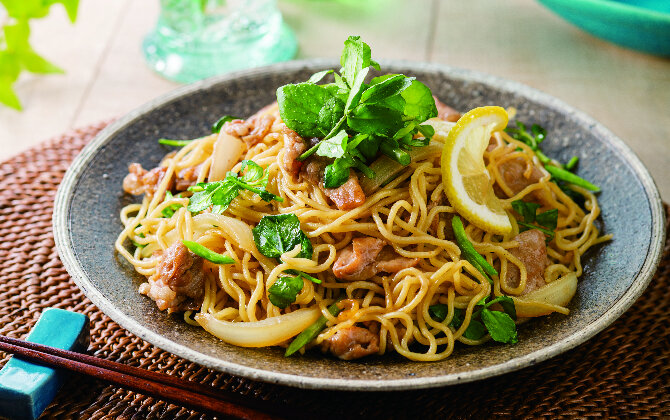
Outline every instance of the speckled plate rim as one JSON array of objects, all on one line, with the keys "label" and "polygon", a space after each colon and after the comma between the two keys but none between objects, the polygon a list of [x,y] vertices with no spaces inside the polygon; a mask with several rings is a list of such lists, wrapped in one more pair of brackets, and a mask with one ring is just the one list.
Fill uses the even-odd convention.
[{"label": "speckled plate rim", "polygon": [[77,259],[68,227],[69,209],[78,179],[95,157],[98,150],[111,140],[118,131],[130,125],[156,108],[187,94],[208,89],[217,84],[239,78],[295,70],[332,68],[337,65],[333,60],[314,59],[295,61],[236,72],[211,78],[182,87],[159,97],[132,111],[108,126],[84,148],[69,168],[58,190],[54,204],[53,225],[56,248],[66,269],[74,281],[97,307],[128,331],[168,352],[213,369],[255,380],[303,388],[357,391],[385,391],[428,388],[474,381],[507,373],[542,362],[583,343],[607,327],[626,311],[643,292],[651,280],[661,258],[665,235],[665,216],[659,192],[648,171],[635,154],[624,142],[591,117],[556,98],[520,83],[478,72],[443,65],[395,60],[381,61],[384,65],[408,68],[417,71],[441,73],[455,79],[486,84],[503,91],[513,92],[557,110],[587,126],[610,147],[624,157],[638,178],[648,198],[651,215],[651,242],[643,265],[627,291],[594,321],[559,342],[503,363],[463,373],[454,373],[436,377],[383,380],[357,380],[308,377],[259,369],[222,360],[180,345],[141,325],[131,317],[124,314],[90,282]]}]

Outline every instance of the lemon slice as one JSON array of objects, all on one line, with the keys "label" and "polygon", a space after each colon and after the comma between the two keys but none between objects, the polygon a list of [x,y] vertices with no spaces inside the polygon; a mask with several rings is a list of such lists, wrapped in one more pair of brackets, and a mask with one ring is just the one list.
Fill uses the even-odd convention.
[{"label": "lemon slice", "polygon": [[454,208],[470,222],[483,230],[503,235],[508,234],[512,227],[508,216],[493,190],[490,176],[484,164],[483,155],[488,145],[492,132],[502,130],[506,127],[509,117],[503,108],[495,106],[487,106],[473,109],[462,116],[449,132],[444,145],[441,159],[443,183],[447,197]]}]

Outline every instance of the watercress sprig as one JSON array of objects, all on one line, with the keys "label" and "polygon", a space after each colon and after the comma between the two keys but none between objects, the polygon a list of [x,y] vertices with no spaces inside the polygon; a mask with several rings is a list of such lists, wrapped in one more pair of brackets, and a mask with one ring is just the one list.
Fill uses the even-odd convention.
[{"label": "watercress sprig", "polygon": [[531,229],[537,229],[547,235],[547,242],[550,242],[554,238],[557,225],[558,215],[558,209],[553,209],[537,214],[540,204],[520,200],[512,201],[512,207],[518,214],[522,216],[523,220],[517,221],[521,232]]},{"label": "watercress sprig", "polygon": [[226,210],[234,198],[238,196],[241,190],[247,190],[259,195],[264,201],[269,202],[273,200],[283,202],[282,198],[266,190],[269,175],[267,171],[251,160],[243,160],[239,173],[229,172],[224,180],[208,183],[199,183],[195,186],[189,187],[188,190],[195,193],[189,198],[189,204],[187,208],[191,213],[196,213],[205,210],[211,206],[212,208],[211,213],[221,214]]},{"label": "watercress sprig", "polygon": [[[257,226],[252,229],[255,244],[260,253],[267,257],[279,260],[281,255],[294,249],[297,245],[301,245],[301,250],[296,257],[312,259],[313,248],[308,236],[301,230],[299,218],[295,214],[289,213],[287,214],[269,215],[262,218]],[[284,272],[293,276],[283,276],[277,279],[273,285],[268,289],[268,295],[271,302],[276,306],[283,309],[295,301],[303,286],[303,278],[318,284],[322,281],[301,271],[291,269]]]},{"label": "watercress sprig", "polygon": [[[421,82],[401,74],[393,74],[373,78],[369,84],[364,83],[371,67],[379,71],[379,65],[371,59],[370,47],[357,36],[350,36],[345,42],[340,62],[342,66],[339,73],[333,70],[325,70],[314,74],[307,82],[282,86],[276,92],[281,117],[287,126],[305,138],[317,138],[322,140],[298,157],[301,161],[314,154],[335,160],[325,168],[324,185],[328,188],[335,188],[347,181],[351,167],[358,170],[371,179],[375,174],[366,165],[381,152],[406,166],[411,160],[407,151],[414,147],[426,146],[434,132],[430,126],[421,124],[428,119],[437,116],[435,102],[429,89]],[[321,85],[316,85],[328,74],[333,74],[334,82]],[[424,139],[413,139],[420,132]]]},{"label": "watercress sprig", "polygon": [[[505,343],[514,344],[518,342],[516,326],[515,322],[516,318],[516,311],[513,299],[507,296],[500,296],[486,302],[487,298],[480,300],[476,305],[477,310],[473,312],[470,322],[463,336],[472,340],[478,340],[484,337],[488,331],[488,333],[494,341]],[[432,318],[439,322],[445,321],[448,311],[448,305],[438,303],[429,307],[429,313]],[[458,308],[454,308],[454,315],[449,325],[456,330],[461,327],[464,320],[465,311]],[[503,311],[494,311],[487,308],[497,303],[502,306]]]}]

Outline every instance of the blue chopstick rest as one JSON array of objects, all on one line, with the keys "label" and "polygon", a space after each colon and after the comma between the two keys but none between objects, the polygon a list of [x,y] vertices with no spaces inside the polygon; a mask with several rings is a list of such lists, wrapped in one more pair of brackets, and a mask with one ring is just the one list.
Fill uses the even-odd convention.
[{"label": "blue chopstick rest", "polygon": [[[37,419],[51,402],[67,377],[66,372],[28,362],[17,357],[13,356],[0,371],[0,417],[6,417],[10,419]],[[89,341],[89,320],[86,315],[55,308],[48,308],[41,315],[38,321],[29,334],[26,340],[32,342],[73,351],[86,351]]]}]

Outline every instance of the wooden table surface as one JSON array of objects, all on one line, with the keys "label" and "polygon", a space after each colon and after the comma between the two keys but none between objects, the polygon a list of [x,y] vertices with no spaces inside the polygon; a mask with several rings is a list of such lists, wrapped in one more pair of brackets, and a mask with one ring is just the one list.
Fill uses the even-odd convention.
[{"label": "wooden table surface", "polygon": [[[298,58],[339,57],[343,40],[350,34],[360,34],[371,46],[375,58],[429,61],[485,72],[524,83],[557,97],[594,117],[626,142],[648,167],[666,200],[670,199],[670,60],[656,57],[621,48],[595,38],[566,23],[532,0],[412,0],[279,0],[279,6],[288,24],[295,30],[299,44]],[[145,64],[140,49],[142,39],[155,23],[158,11],[158,0],[82,0],[76,25],[70,25],[62,8],[54,5],[50,17],[34,21],[31,40],[36,50],[66,70],[66,74],[39,77],[29,74],[22,76],[15,87],[24,107],[23,113],[0,106],[0,161],[5,159],[46,139],[72,128],[119,116],[179,85],[155,75]]]}]

